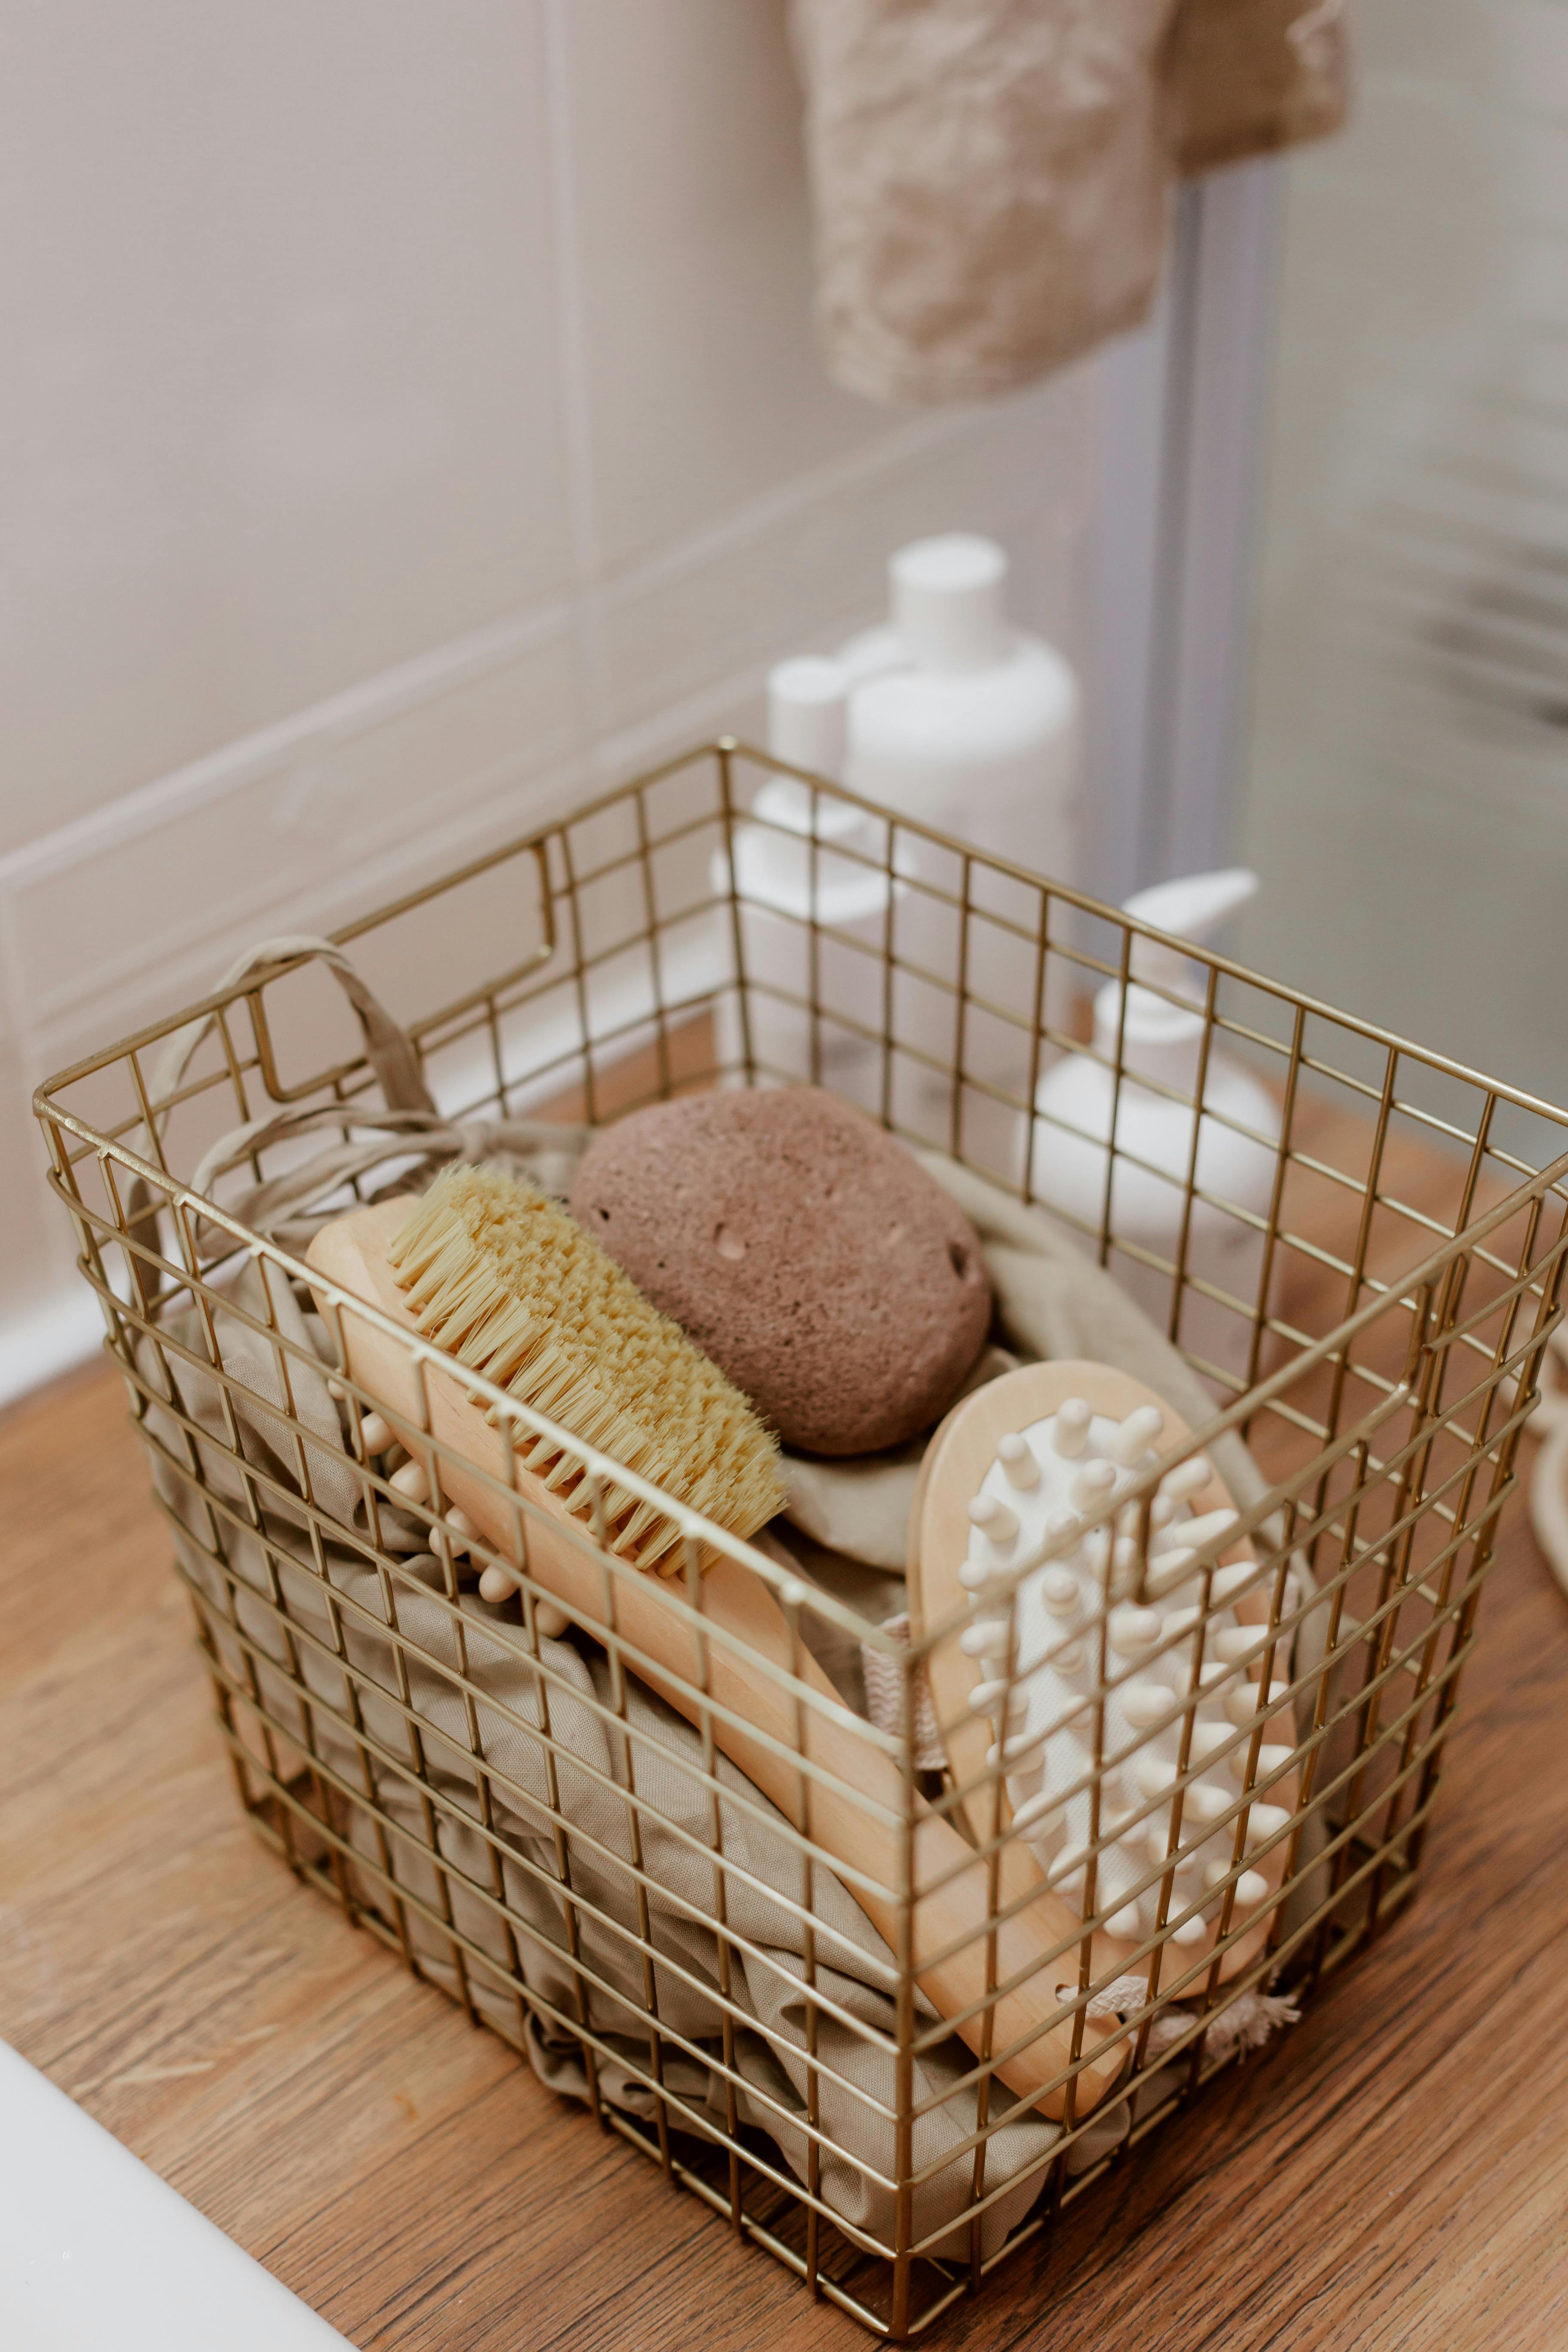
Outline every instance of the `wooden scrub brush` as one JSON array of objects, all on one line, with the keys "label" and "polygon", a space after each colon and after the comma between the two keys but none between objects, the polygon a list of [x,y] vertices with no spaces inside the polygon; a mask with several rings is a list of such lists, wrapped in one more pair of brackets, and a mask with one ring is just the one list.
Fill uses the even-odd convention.
[{"label": "wooden scrub brush", "polygon": [[[596,1521],[590,1483],[573,1454],[545,1435],[519,1433],[517,1449],[459,1377],[415,1358],[406,1336],[415,1333],[726,1530],[749,1538],[782,1503],[776,1446],[742,1396],[558,1206],[531,1187],[492,1171],[454,1168],[416,1204],[400,1198],[353,1212],[322,1229],[309,1248],[323,1315],[341,1329],[348,1372],[380,1409],[382,1442],[395,1434],[412,1457],[395,1483],[517,1566],[589,1632],[614,1632],[638,1674],[700,1728],[705,1681],[715,1744],[843,1872],[860,1906],[895,1952],[909,1935],[917,1980],[932,2005],[977,2052],[987,2043],[1002,2082],[1060,2116],[1073,2035],[1055,1991],[1061,1969],[1039,1964],[1075,1924],[1058,1896],[1047,1893],[996,1927],[988,1978],[987,1868],[948,1822],[919,1809],[912,1839],[914,1885],[927,1889],[907,1912],[896,1894],[905,1878],[907,1792],[900,1774],[800,1644],[765,1580],[710,1546],[703,1557],[702,1643],[673,1578],[685,1568],[680,1532],[666,1512],[605,1476]],[[1126,2043],[1095,2054],[1117,2026],[1085,2019],[1074,2105],[1084,2114],[1121,2074]],[[594,1546],[595,1531],[616,1557],[651,1574],[609,1577]],[[788,1677],[805,1684],[826,1706],[801,1705]],[[379,1310],[390,1330],[353,1310],[355,1300]],[[801,1751],[826,1779],[800,1771]]]}]

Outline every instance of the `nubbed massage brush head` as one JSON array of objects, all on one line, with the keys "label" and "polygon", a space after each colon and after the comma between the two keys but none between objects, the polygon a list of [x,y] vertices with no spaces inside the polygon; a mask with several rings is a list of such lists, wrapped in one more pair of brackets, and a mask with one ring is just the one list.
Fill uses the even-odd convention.
[{"label": "nubbed massage brush head", "polygon": [[[616,1268],[606,1281],[594,1244],[537,1193],[491,1171],[453,1170],[413,1212],[403,1198],[356,1210],[321,1229],[308,1250],[320,1311],[342,1341],[345,1373],[372,1408],[359,1432],[368,1454],[407,1453],[388,1481],[402,1500],[429,1516],[433,1548],[479,1550],[496,1586],[529,1580],[539,1631],[568,1622],[616,1646],[628,1666],[700,1728],[836,1867],[887,1945],[907,1950],[919,1988],[1014,2093],[1061,2116],[1070,2074],[1077,2114],[1088,2113],[1123,2072],[1128,2046],[1113,2022],[1066,2015],[1046,1958],[1076,1932],[1075,1916],[1017,1850],[1032,1881],[1019,1890],[1004,1869],[993,1912],[991,1874],[954,1826],[924,1810],[873,1728],[853,1715],[798,1637],[764,1576],[690,1528],[702,1573],[696,1588],[657,1571],[687,1564],[675,1516],[683,1505],[722,1530],[748,1535],[779,1499],[773,1444],[736,1392]],[[597,1512],[591,1481],[570,1448],[526,1427],[473,1387],[476,1374],[541,1410],[626,1467],[659,1483],[671,1500],[662,1510],[601,1470]],[[420,1340],[443,1351],[455,1368],[421,1354]]]},{"label": "nubbed massage brush head", "polygon": [[[964,1402],[933,1441],[915,1517],[919,1557],[910,1563],[921,1632],[932,1630],[962,1595],[969,1622],[931,1656],[932,1691],[959,1787],[1000,1776],[1012,1830],[1052,1891],[1120,1942],[1140,1944],[1168,1925],[1175,1946],[1194,1951],[1214,1937],[1226,1897],[1233,1928],[1276,1892],[1296,1797],[1289,1682],[1277,1678],[1283,1645],[1269,1639],[1257,1561],[1237,1537],[1237,1517],[1206,1458],[1182,1458],[1147,1492],[1161,1458],[1187,1436],[1175,1416],[1131,1378],[1101,1366],[1053,1364],[1006,1375]],[[990,1811],[984,1786],[967,1806],[973,1827],[983,1832]],[[1266,1691],[1256,1679],[1273,1649],[1276,1671]]]},{"label": "nubbed massage brush head", "polygon": [[[1187,1910],[1215,1871],[1223,1882],[1232,1862],[1230,1836],[1195,1837],[1196,1827],[1232,1811],[1249,1744],[1237,1732],[1265,1708],[1241,1664],[1226,1667],[1217,1649],[1221,1635],[1240,1630],[1229,1607],[1215,1608],[1201,1631],[1193,1612],[1203,1597],[1199,1557],[1237,1526],[1232,1509],[1195,1515],[1187,1497],[1213,1475],[1205,1459],[1187,1459],[1161,1483],[1152,1514],[1146,1606],[1128,1599],[1138,1580],[1137,1507],[1128,1506],[1117,1524],[1085,1530],[1083,1510],[1116,1502],[1152,1464],[1164,1417],[1157,1408],[1138,1406],[1122,1420],[1089,1413],[1082,1399],[1069,1399],[1056,1412],[1003,1439],[968,1511],[973,1529],[960,1580],[971,1597],[971,1622],[960,1643],[987,1674],[970,1702],[986,1713],[997,1738],[988,1760],[1003,1763],[1014,1825],[1050,1883],[1081,1911],[1091,1825],[1094,1712],[1085,1702],[1100,1675],[1098,1620],[1111,1597],[1104,1629],[1109,1678],[1102,1749],[1128,1759],[1100,1779],[1100,1832],[1126,1825],[1100,1858],[1093,1899],[1111,1935],[1136,1939],[1155,1928],[1160,1885],[1138,1886],[1171,1851],[1174,1786],[1186,1762],[1214,1768],[1184,1790],[1173,1909]],[[1042,1563],[1018,1588],[1016,1623],[988,1600],[1000,1570],[1033,1553]],[[1260,1801],[1248,1810],[1247,1837],[1254,1845],[1289,1821],[1289,1811]],[[1252,1562],[1213,1570],[1210,1591],[1217,1602],[1252,1580]],[[1261,1746],[1259,1775],[1290,1763],[1292,1742]],[[1202,1942],[1207,1923],[1197,1908],[1173,1932],[1178,1946]],[[1254,1906],[1268,1889],[1250,1870],[1237,1883],[1237,1901]],[[1013,1680],[1005,1680],[1010,1640],[1016,1653]]]},{"label": "nubbed massage brush head", "polygon": [[[432,1491],[430,1476],[420,1460],[404,1457],[388,1474],[387,1485],[399,1497],[416,1506],[429,1502]],[[403,1455],[395,1431],[381,1412],[363,1413],[359,1424],[360,1445],[366,1462],[395,1451]],[[506,1562],[493,1561],[482,1567],[478,1581],[481,1599],[499,1605],[519,1589],[520,1580]],[[462,1558],[472,1552],[480,1531],[464,1511],[454,1506],[446,1513],[446,1528],[453,1556]],[[540,1633],[544,1638],[558,1638],[569,1627],[569,1617],[554,1603],[537,1602],[535,1615]],[[340,1381],[329,1381],[328,1387],[340,1400],[345,1395]]]}]

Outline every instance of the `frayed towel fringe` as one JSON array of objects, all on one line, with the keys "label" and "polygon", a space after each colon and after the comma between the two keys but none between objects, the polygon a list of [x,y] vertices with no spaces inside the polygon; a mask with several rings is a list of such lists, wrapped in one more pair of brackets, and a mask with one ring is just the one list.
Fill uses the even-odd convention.
[{"label": "frayed towel fringe", "polygon": [[[1238,1995],[1228,2006],[1215,2013],[1207,2030],[1207,2050],[1221,2063],[1238,2052],[1262,2050],[1277,2032],[1299,2023],[1301,2011],[1289,1997],[1252,1990]],[[1131,1975],[1115,1979],[1089,1999],[1087,2014],[1093,2019],[1135,2017],[1147,2002],[1147,1988],[1142,1976]],[[1156,2057],[1185,2035],[1201,2012],[1174,2004],[1161,2011],[1150,2026],[1147,2045],[1148,2053]],[[1058,1988],[1063,1998],[1070,1997],[1069,1988]]]}]

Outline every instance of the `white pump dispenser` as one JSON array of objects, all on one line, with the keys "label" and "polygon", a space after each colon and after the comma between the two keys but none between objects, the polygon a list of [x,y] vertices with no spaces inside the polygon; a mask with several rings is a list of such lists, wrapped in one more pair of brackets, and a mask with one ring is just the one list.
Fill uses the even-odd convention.
[{"label": "white pump dispenser", "polygon": [[[1168,882],[1129,898],[1122,911],[1178,938],[1132,940],[1128,990],[1111,981],[1094,998],[1092,1054],[1072,1054],[1046,1074],[1037,1091],[1030,1184],[1039,1201],[1070,1220],[1090,1247],[1100,1224],[1110,1175],[1110,1272],[1162,1328],[1170,1328],[1173,1276],[1114,1245],[1127,1243],[1173,1266],[1179,1254],[1196,1124],[1195,1186],[1187,1235],[1186,1273],[1243,1303],[1233,1308],[1186,1286],[1175,1336],[1184,1348],[1238,1382],[1247,1372],[1264,1253],[1264,1232],[1272,1197],[1280,1126],[1279,1106],[1260,1081],[1212,1039],[1203,1076],[1202,1116],[1194,1111],[1206,1019],[1180,938],[1205,940],[1257,892],[1257,875],[1235,868]],[[1114,1105],[1114,1167],[1107,1168]],[[1120,1045],[1122,1076],[1118,1094],[1115,1067]]]},{"label": "white pump dispenser", "polygon": [[[853,804],[819,793],[792,777],[772,776],[756,794],[750,820],[735,827],[733,855],[742,967],[748,982],[746,1024],[736,992],[726,990],[716,1003],[718,1059],[738,1078],[747,1047],[763,1076],[821,1080],[870,1107],[881,1054],[873,1035],[881,1026],[881,953],[889,886],[885,868],[853,853],[875,848],[872,825]],[[849,678],[839,664],[828,658],[803,656],[776,665],[768,680],[768,748],[778,759],[837,782],[844,765]],[[728,898],[730,864],[721,849],[713,857],[712,887]],[[730,921],[728,907],[720,910],[727,949]],[[814,1000],[823,1018],[814,1023],[809,1008]]]}]

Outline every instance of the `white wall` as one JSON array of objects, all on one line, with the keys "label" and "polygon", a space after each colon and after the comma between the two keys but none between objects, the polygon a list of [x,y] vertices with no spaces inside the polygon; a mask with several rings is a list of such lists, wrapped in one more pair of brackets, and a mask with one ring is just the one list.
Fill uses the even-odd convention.
[{"label": "white wall", "polygon": [[0,1211],[10,1243],[0,1269],[0,1393],[43,1376],[95,1339],[97,1309],[69,1271],[68,1229],[45,1191],[26,1097],[37,1078],[204,988],[247,940],[288,924],[330,925],[345,902],[499,838],[668,748],[754,718],[767,661],[873,616],[886,550],[920,530],[961,525],[995,531],[1014,551],[1021,614],[1080,651],[1090,404],[1083,373],[984,413],[889,414],[832,389],[810,343],[807,228],[782,0],[287,0],[216,10],[207,0],[16,0],[0,37],[4,509],[0,558]]}]

